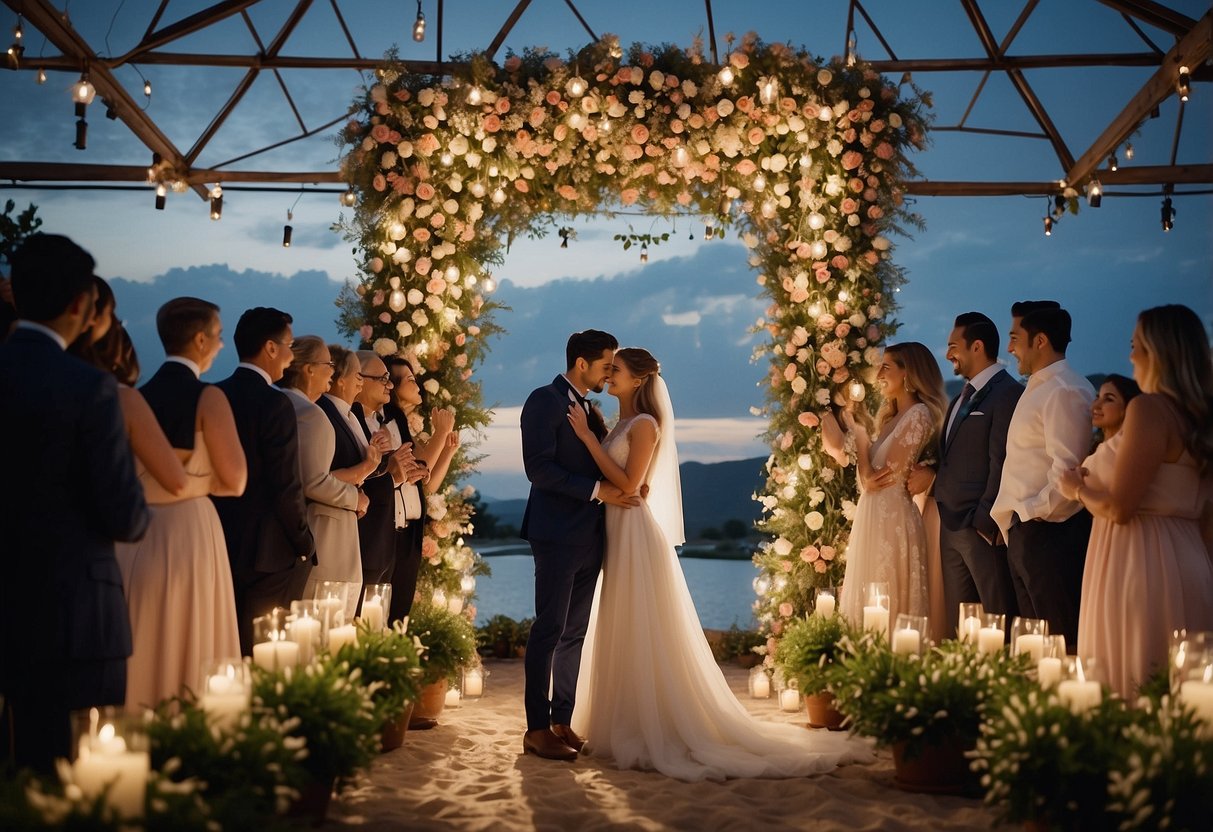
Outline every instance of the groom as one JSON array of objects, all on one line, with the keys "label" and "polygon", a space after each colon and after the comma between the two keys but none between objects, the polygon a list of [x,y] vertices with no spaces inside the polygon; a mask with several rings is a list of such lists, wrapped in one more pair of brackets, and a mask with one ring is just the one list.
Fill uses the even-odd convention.
[{"label": "groom", "polygon": [[566,346],[567,371],[530,394],[521,413],[521,425],[524,465],[531,487],[520,536],[530,542],[535,562],[535,617],[525,655],[525,704],[528,728],[523,741],[524,752],[551,759],[574,760],[584,742],[570,729],[582,649],[604,549],[604,502],[626,507],[640,503],[605,480],[584,444],[577,438],[567,418],[570,406],[584,407],[600,440],[607,431],[584,397],[588,391],[601,392],[610,375],[617,339],[607,333],[593,329],[571,335]]}]

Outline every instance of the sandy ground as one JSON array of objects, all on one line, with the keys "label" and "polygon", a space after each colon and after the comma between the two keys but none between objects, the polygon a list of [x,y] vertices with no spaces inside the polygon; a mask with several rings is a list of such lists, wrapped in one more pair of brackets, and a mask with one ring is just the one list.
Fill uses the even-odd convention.
[{"label": "sandy ground", "polygon": [[[994,815],[975,799],[912,794],[894,787],[891,756],[882,751],[873,765],[843,767],[828,775],[792,780],[732,780],[722,783],[684,783],[652,772],[618,771],[608,763],[582,758],[570,764],[523,755],[522,661],[489,661],[485,697],[446,710],[434,730],[408,733],[404,746],[379,757],[363,780],[334,800],[325,828],[497,830],[725,830],[788,829],[841,830],[985,830],[994,825]],[[759,719],[806,724],[806,715],[781,713],[774,700],[752,700],[745,695],[747,671],[728,664],[724,668],[731,687],[752,714]]]}]

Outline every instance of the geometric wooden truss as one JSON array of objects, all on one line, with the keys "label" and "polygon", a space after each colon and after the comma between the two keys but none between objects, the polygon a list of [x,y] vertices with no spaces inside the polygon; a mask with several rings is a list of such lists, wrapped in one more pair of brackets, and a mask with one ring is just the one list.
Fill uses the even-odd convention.
[{"label": "geometric wooden truss", "polygon": [[[306,124],[282,73],[287,70],[371,70],[379,64],[379,56],[363,56],[342,8],[360,0],[298,0],[275,32],[260,32],[247,12],[258,0],[223,0],[179,19],[168,20],[169,0],[159,0],[138,43],[121,55],[108,55],[86,40],[48,0],[2,0],[29,28],[40,33],[59,54],[8,60],[10,70],[77,73],[86,68],[99,97],[145,148],[169,165],[190,188],[205,196],[207,183],[318,184],[340,182],[337,170],[253,170],[229,167],[285,144],[329,131],[346,118],[345,112],[325,123]],[[861,0],[846,0],[846,29],[839,45],[848,48],[857,32],[879,44],[885,56],[864,55],[877,71],[893,74],[966,73],[978,80],[971,100],[957,124],[935,125],[934,130],[978,136],[999,135],[1038,139],[1050,143],[1059,164],[1033,181],[910,181],[907,192],[920,195],[1029,195],[1058,193],[1060,180],[1079,185],[1097,171],[1103,186],[1213,184],[1213,167],[1208,158],[1186,162],[1176,159],[1186,106],[1180,101],[1169,164],[1119,166],[1118,171],[1099,167],[1177,88],[1181,67],[1187,67],[1190,83],[1207,80],[1213,39],[1213,8],[1197,20],[1153,0],[1097,0],[1119,13],[1144,44],[1141,51],[1023,54],[1014,48],[1016,38],[1038,8],[1039,0],[1026,0],[1013,25],[1000,37],[995,36],[977,0],[958,0],[985,54],[950,58],[913,58],[895,54],[885,33]],[[243,77],[189,148],[176,147],[118,76],[120,67],[129,65],[243,68]],[[1126,90],[1124,108],[1077,157],[1025,75],[1029,70],[1093,67],[1155,67],[1154,72],[1140,89]],[[202,168],[196,162],[263,72],[273,75],[298,124],[296,135],[263,147],[254,147],[222,163]],[[0,183],[118,183],[147,181],[146,160],[123,165],[0,159]],[[971,126],[966,123],[992,75],[1005,74],[1039,129],[1021,130]],[[326,4],[335,16],[350,54],[338,57],[293,54],[285,48],[305,15]],[[244,54],[205,54],[172,50],[179,41],[231,18],[241,18],[257,48]],[[460,65],[443,59],[445,0],[425,0],[433,16],[429,34],[436,46],[435,61],[405,61],[411,71],[442,74],[458,71]],[[484,50],[495,56],[532,1],[518,0]],[[703,19],[712,60],[718,55],[712,0],[704,0]],[[574,0],[563,1],[591,41],[599,37]],[[1151,27],[1174,40],[1160,47],[1146,32]]]}]

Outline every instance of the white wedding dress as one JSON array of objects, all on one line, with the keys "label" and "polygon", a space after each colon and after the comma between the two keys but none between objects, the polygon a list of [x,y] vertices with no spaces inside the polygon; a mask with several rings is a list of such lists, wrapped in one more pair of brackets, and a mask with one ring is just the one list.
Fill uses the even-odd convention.
[{"label": "white wedding dress", "polygon": [[[656,461],[650,466],[650,499],[631,509],[606,506],[606,545],[603,569],[582,657],[573,726],[587,741],[585,754],[613,759],[618,768],[653,769],[682,781],[719,780],[734,777],[795,777],[826,772],[843,763],[868,762],[874,758],[866,743],[842,734],[814,731],[794,725],[762,722],[752,718],[731,691],[708,646],[671,541],[654,515],[669,517],[668,495],[657,492],[662,483],[653,476]],[[657,421],[645,413],[618,423],[603,443],[613,461],[626,468],[631,427],[642,419]],[[677,503],[676,542],[681,543],[681,501],[678,493],[675,450],[671,485]],[[661,421],[673,426],[672,416]]]}]

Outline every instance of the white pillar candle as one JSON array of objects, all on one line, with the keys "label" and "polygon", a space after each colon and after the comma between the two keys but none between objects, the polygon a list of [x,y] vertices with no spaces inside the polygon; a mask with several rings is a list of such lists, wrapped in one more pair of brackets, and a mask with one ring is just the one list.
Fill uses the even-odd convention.
[{"label": "white pillar candle", "polygon": [[764,671],[753,678],[752,683],[752,698],[758,698],[765,699],[770,697],[770,679]]},{"label": "white pillar candle", "polygon": [[357,631],[353,624],[348,624],[330,629],[329,634],[329,649],[330,653],[335,654],[344,646],[347,644],[353,645],[357,643]]},{"label": "white pillar candle", "polygon": [[483,694],[483,673],[478,669],[469,669],[464,676],[464,682],[462,690],[464,698],[479,697]]},{"label": "white pillar candle", "polygon": [[256,665],[270,671],[276,671],[299,664],[300,646],[296,642],[285,640],[277,640],[253,644],[253,660]]},{"label": "white pillar candle", "polygon": [[211,717],[214,725],[221,729],[233,727],[239,722],[240,716],[249,709],[249,692],[241,680],[219,674],[208,677],[205,681],[204,691],[199,698],[199,705],[205,713]]},{"label": "white pillar candle", "polygon": [[836,607],[836,600],[833,596],[825,595],[817,598],[816,605],[816,611],[820,616],[828,618],[834,614]]},{"label": "white pillar candle", "polygon": [[1045,636],[1038,634],[1025,634],[1017,637],[1016,642],[1017,653],[1029,655],[1033,664],[1038,664],[1044,656],[1045,640]]},{"label": "white pillar candle", "polygon": [[321,624],[319,620],[311,617],[301,617],[292,622],[290,634],[293,641],[299,645],[299,662],[306,665],[311,663],[315,656],[315,647],[320,638]]},{"label": "white pillar candle", "polygon": [[921,646],[921,634],[916,630],[908,628],[903,628],[894,631],[892,635],[892,651],[897,654],[917,654]]},{"label": "white pillar candle", "polygon": [[115,735],[113,725],[103,724],[96,737],[82,737],[79,754],[72,768],[73,780],[87,798],[94,799],[111,783],[107,796],[107,804],[124,818],[138,818],[144,815],[147,785],[150,769],[150,757],[148,751],[129,751],[124,738]]},{"label": "white pillar candle", "polygon": [[781,710],[789,712],[797,712],[800,708],[800,696],[797,689],[788,688],[781,691],[779,698]]},{"label": "white pillar candle", "polygon": [[999,628],[986,627],[979,630],[978,635],[978,647],[981,652],[989,654],[996,653],[1004,648],[1005,636],[1005,631]]},{"label": "white pillar candle", "polygon": [[445,697],[445,707],[455,707],[459,705],[461,696],[459,688],[451,687],[447,691]]},{"label": "white pillar candle", "polygon": [[1062,659],[1055,657],[1043,657],[1040,661],[1037,668],[1038,672],[1038,680],[1041,686],[1052,686],[1057,684],[1061,681],[1062,673]]},{"label": "white pillar candle", "polygon": [[380,598],[377,595],[375,598],[364,601],[362,609],[362,619],[368,626],[372,630],[382,630],[384,621],[384,612],[383,605]]},{"label": "white pillar candle", "polygon": [[1098,706],[1102,700],[1102,691],[1098,681],[1071,679],[1062,681],[1058,684],[1057,691],[1059,698],[1075,713],[1081,713]]},{"label": "white pillar candle", "polygon": [[1206,734],[1213,730],[1213,683],[1207,682],[1197,679],[1191,679],[1180,683],[1180,698],[1184,705],[1194,709],[1198,718],[1202,719],[1206,724]]},{"label": "white pillar candle", "polygon": [[887,608],[879,606],[865,606],[863,612],[863,629],[868,630],[875,630],[881,632],[887,632],[889,627],[889,612]]},{"label": "white pillar candle", "polygon": [[959,635],[961,642],[977,642],[979,633],[981,628],[981,620],[974,616],[971,616],[964,619],[960,628]]}]

